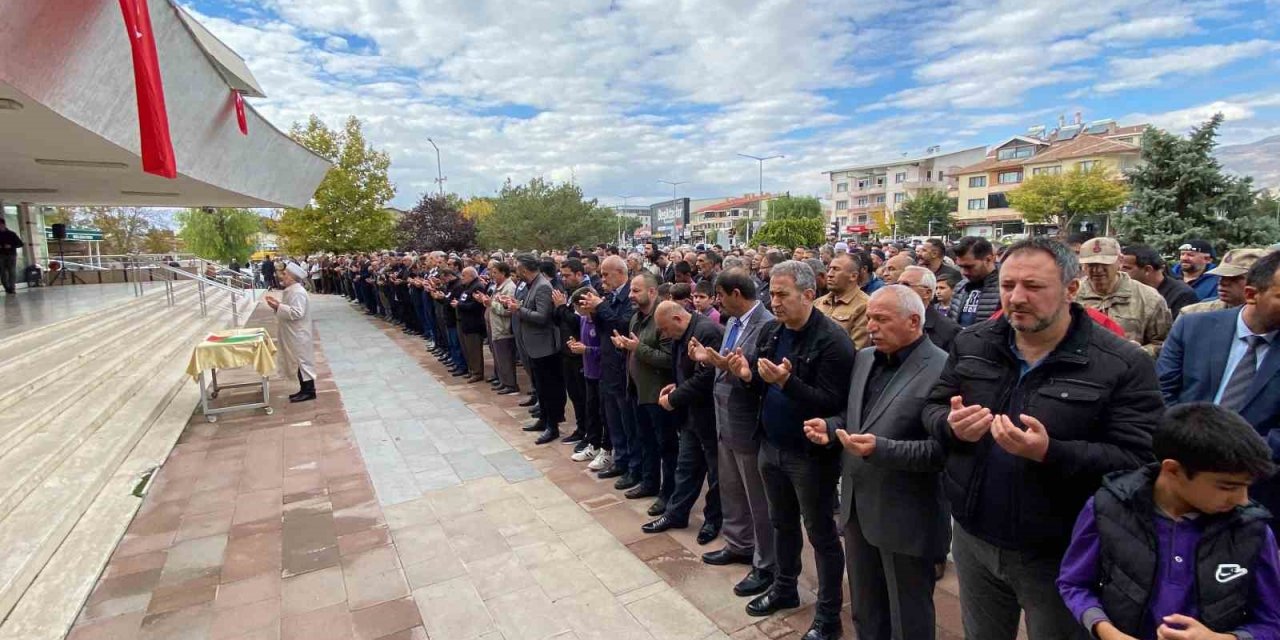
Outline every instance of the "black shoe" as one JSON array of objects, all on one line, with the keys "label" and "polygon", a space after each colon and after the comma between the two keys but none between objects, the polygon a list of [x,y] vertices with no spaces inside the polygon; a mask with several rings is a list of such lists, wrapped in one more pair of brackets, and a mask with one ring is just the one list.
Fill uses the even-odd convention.
[{"label": "black shoe", "polygon": [[803,635],[801,640],[840,640],[842,633],[842,624],[838,619],[833,621],[821,621],[815,620],[808,631]]},{"label": "black shoe", "polygon": [[531,407],[537,404],[537,397],[530,396],[529,398],[519,404],[519,406],[524,407]]},{"label": "black shoe", "polygon": [[614,489],[619,490],[627,490],[639,486],[639,479],[633,476],[628,473],[624,473],[614,484]]},{"label": "black shoe", "polygon": [[535,445],[543,445],[552,442],[560,437],[559,429],[553,426],[545,430],[535,441]]},{"label": "black shoe", "polygon": [[801,605],[798,594],[794,593],[783,596],[770,589],[762,595],[750,601],[746,606],[746,612],[752,617],[765,617],[782,610],[797,608]]},{"label": "black shoe", "polygon": [[727,547],[722,549],[705,553],[701,557],[703,563],[716,566],[724,566],[734,564],[741,564],[750,566],[753,561],[753,551],[739,552],[730,551]]},{"label": "black shoe", "polygon": [[299,393],[292,396],[290,396],[290,402],[293,403],[315,400],[317,396],[315,389],[315,384],[314,380],[308,380],[303,382]]},{"label": "black shoe", "polygon": [[509,395],[519,393],[518,389],[503,386],[496,390],[497,395]]},{"label": "black shoe", "polygon": [[596,474],[598,479],[606,479],[619,478],[625,475],[625,472],[620,468],[616,466],[611,466],[608,468],[600,471]]},{"label": "black shoe", "polygon": [[499,378],[493,377],[492,378],[488,378],[487,381],[491,384],[496,386],[497,385],[501,384],[501,382]]},{"label": "black shoe", "polygon": [[647,509],[647,514],[651,516],[656,517],[663,515],[666,511],[667,505],[665,499],[659,498]]},{"label": "black shoe", "polygon": [[655,520],[642,525],[642,532],[649,534],[655,534],[664,532],[671,529],[683,529],[688,527],[687,523],[680,523],[676,522],[665,515],[663,515]]},{"label": "black shoe", "polygon": [[583,441],[585,438],[585,434],[580,430],[576,430],[569,435],[561,439],[561,443],[566,444],[576,444]]},{"label": "black shoe", "polygon": [[540,420],[536,420],[536,421],[529,423],[522,427],[522,431],[527,432],[541,432],[546,430],[547,426]]},{"label": "black shoe", "polygon": [[704,523],[700,529],[698,534],[696,540],[699,545],[705,545],[718,537],[721,529],[720,524],[708,523]]},{"label": "black shoe", "polygon": [[470,372],[465,369],[461,369],[453,372],[451,376],[456,377],[469,376]]},{"label": "black shoe", "polygon": [[773,572],[757,568],[753,568],[750,573],[735,585],[734,590],[735,595],[742,597],[753,596],[763,593],[772,586],[774,579]]},{"label": "black shoe", "polygon": [[639,499],[653,497],[657,496],[659,492],[657,488],[653,487],[646,487],[642,485],[637,485],[626,491],[624,496],[629,499]]},{"label": "black shoe", "polygon": [[532,410],[529,411],[529,415],[533,418],[538,419],[536,418],[541,418],[541,413],[540,408],[535,406]]}]

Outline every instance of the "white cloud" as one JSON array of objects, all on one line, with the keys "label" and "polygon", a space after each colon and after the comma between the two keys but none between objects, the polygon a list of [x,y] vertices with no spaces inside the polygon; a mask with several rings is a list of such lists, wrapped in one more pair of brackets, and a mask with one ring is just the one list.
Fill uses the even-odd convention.
[{"label": "white cloud", "polygon": [[1108,64],[1110,79],[1094,86],[1094,90],[1102,93],[1156,86],[1169,76],[1191,76],[1207,74],[1239,61],[1263,56],[1280,50],[1280,42],[1264,40],[1253,40],[1244,42],[1184,47],[1161,50],[1149,56],[1138,58],[1112,59]]},{"label": "white cloud", "polygon": [[1126,122],[1146,122],[1163,129],[1182,135],[1211,118],[1216,113],[1222,113],[1225,121],[1219,131],[1219,143],[1226,144],[1252,142],[1272,134],[1278,129],[1276,119],[1260,117],[1280,110],[1280,91],[1254,94],[1237,95],[1191,107],[1156,113],[1133,113],[1124,117]]}]

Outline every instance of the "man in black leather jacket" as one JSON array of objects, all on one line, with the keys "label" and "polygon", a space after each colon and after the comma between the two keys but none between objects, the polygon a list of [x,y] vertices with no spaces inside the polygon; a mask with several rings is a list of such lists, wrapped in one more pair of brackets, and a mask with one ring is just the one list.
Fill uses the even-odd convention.
[{"label": "man in black leather jacket", "polygon": [[1034,239],[1012,245],[999,273],[1003,317],[967,328],[956,337],[948,363],[923,412],[925,425],[948,453],[943,479],[957,524],[952,550],[961,584],[961,601],[966,637],[988,640],[1013,640],[1018,630],[1020,608],[1026,611],[1028,635],[1033,638],[1089,638],[1062,602],[1054,583],[1077,514],[1108,472],[1137,468],[1152,460],[1151,435],[1163,407],[1153,363],[1138,346],[1096,326],[1080,306],[1070,302],[1079,286],[1077,258],[1067,247],[1053,240]]}]

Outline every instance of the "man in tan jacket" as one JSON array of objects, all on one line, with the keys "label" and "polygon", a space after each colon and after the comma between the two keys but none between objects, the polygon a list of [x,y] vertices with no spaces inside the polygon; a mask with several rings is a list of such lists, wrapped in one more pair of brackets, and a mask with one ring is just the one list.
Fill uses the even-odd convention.
[{"label": "man in tan jacket", "polygon": [[834,321],[845,330],[857,349],[869,346],[866,327],[867,323],[866,311],[869,297],[858,285],[857,279],[860,269],[859,259],[855,254],[837,254],[831,262],[825,275],[828,292],[813,303],[819,311]]},{"label": "man in tan jacket", "polygon": [[1088,240],[1080,247],[1079,260],[1087,275],[1080,289],[1076,300],[1083,306],[1096,309],[1107,315],[1124,329],[1126,337],[1142,346],[1149,355],[1156,356],[1172,325],[1172,316],[1167,304],[1157,290],[1132,279],[1120,269],[1121,247],[1115,239],[1102,237]]}]

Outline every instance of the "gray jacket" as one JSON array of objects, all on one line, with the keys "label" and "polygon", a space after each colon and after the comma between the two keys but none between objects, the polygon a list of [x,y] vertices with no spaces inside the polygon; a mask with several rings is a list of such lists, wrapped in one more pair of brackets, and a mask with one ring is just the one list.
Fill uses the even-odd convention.
[{"label": "gray jacket", "polygon": [[866,423],[862,421],[862,398],[874,363],[875,348],[863,348],[856,355],[846,412],[827,419],[828,431],[834,446],[840,446],[834,430],[843,428],[850,433],[869,433],[877,436],[875,451],[867,459],[844,450],[840,510],[837,522],[842,527],[854,516],[868,542],[883,551],[933,559],[945,557],[950,547],[950,515],[941,484],[944,455],[942,444],[931,438],[921,419],[922,410],[947,361],[947,355],[926,337],[901,365],[868,413]]},{"label": "gray jacket", "polygon": [[[742,453],[754,453],[758,450],[760,437],[759,428],[760,395],[738,378],[718,369],[713,390],[717,428],[720,441],[730,449]],[[765,307],[763,302],[748,317],[746,323],[735,338],[735,346],[742,349],[745,356],[751,359],[756,355],[758,337],[762,328],[776,318]],[[723,339],[727,341],[732,321],[726,327]]]},{"label": "gray jacket", "polygon": [[531,359],[541,358],[557,354],[560,346],[559,331],[553,317],[552,286],[544,275],[539,274],[529,285],[521,307],[517,311],[518,322],[515,326],[516,338],[522,351]]}]

